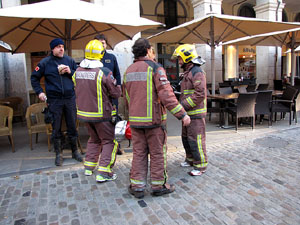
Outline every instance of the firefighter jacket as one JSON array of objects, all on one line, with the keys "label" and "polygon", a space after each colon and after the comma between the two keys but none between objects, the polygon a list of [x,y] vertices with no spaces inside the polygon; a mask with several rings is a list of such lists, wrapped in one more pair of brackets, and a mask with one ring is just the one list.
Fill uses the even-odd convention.
[{"label": "firefighter jacket", "polygon": [[148,128],[161,126],[166,124],[167,115],[166,112],[166,107],[177,119],[182,119],[186,114],[186,113],[181,104],[179,104],[174,94],[166,75],[165,71],[162,66],[146,57],[142,57],[135,60],[133,64],[128,67],[123,79],[123,96],[125,96],[125,103],[128,108],[129,116],[130,126],[136,128]]},{"label": "firefighter jacket", "polygon": [[77,115],[79,119],[85,122],[93,122],[110,121],[111,119],[113,109],[112,102],[112,98],[118,98],[121,94],[121,88],[116,86],[116,80],[113,76],[111,71],[105,67],[99,68],[87,68],[79,67],[73,75],[73,79],[75,87],[77,110]]},{"label": "firefighter jacket", "polygon": [[207,110],[206,105],[207,92],[206,91],[206,78],[204,72],[199,65],[191,63],[187,63],[189,64],[184,65],[184,71],[183,78],[181,82],[181,94],[180,101],[186,111],[191,118],[205,118]]}]

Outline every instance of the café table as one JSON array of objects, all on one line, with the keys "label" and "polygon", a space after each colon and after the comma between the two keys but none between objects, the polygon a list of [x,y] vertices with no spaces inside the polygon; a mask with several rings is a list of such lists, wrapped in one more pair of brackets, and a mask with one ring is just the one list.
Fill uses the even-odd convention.
[{"label": "caf\u00e9 table", "polygon": [[[207,95],[207,98],[214,99],[218,100],[224,103],[225,110],[224,111],[224,125],[223,125],[220,127],[226,129],[233,128],[233,126],[229,126],[229,121],[228,114],[226,110],[230,101],[238,99],[239,93],[233,93],[231,94],[223,94]],[[273,90],[272,94],[274,97],[282,95],[283,91],[277,90]],[[221,120],[220,123],[221,125]]]},{"label": "caf\u00e9 table", "polygon": [[207,95],[207,97],[211,99],[215,99],[220,101],[224,103],[225,107],[224,116],[224,125],[221,126],[221,128],[228,129],[228,128],[232,128],[232,126],[229,126],[228,115],[228,111],[227,113],[226,108],[228,108],[228,105],[231,100],[234,100],[238,98],[239,94],[240,93],[232,93],[230,94],[223,94]]}]

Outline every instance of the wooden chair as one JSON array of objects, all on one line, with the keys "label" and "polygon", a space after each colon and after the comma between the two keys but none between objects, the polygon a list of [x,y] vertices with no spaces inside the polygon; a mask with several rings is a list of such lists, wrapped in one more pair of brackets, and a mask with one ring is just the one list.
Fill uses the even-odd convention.
[{"label": "wooden chair", "polygon": [[26,114],[26,118],[29,135],[30,141],[30,146],[31,150],[33,150],[32,141],[32,134],[36,134],[36,144],[38,141],[38,134],[41,133],[45,133],[47,134],[48,142],[48,151],[51,151],[50,144],[51,135],[50,130],[51,125],[44,122],[44,114],[42,113],[43,109],[47,106],[46,103],[37,103],[30,105],[27,109]]},{"label": "wooden chair", "polygon": [[289,85],[288,85],[284,91],[281,97],[276,99],[272,101],[272,108],[271,106],[272,117],[273,119],[273,113],[275,113],[275,122],[276,120],[276,113],[279,112],[280,112],[282,116],[283,113],[290,113],[289,121],[289,125],[291,125],[292,116],[294,101],[296,96],[298,92],[298,89],[295,88]]},{"label": "wooden chair", "polygon": [[12,147],[12,152],[15,152],[14,145],[13,137],[12,132],[12,125],[13,113],[13,109],[10,107],[2,105],[0,105],[0,136],[8,136],[10,143]]},{"label": "wooden chair", "polygon": [[233,115],[236,119],[236,123],[235,128],[237,132],[239,118],[250,117],[251,119],[252,130],[255,126],[255,105],[258,92],[250,92],[248,93],[240,93],[236,103],[234,107],[229,107],[227,110],[227,112]]},{"label": "wooden chair", "polygon": [[256,115],[260,115],[260,123],[262,123],[262,120],[264,115],[268,115],[268,126],[272,125],[271,124],[271,120],[272,118],[271,113],[272,95],[272,90],[268,90],[264,91],[259,91],[257,96],[255,108],[255,113]]}]

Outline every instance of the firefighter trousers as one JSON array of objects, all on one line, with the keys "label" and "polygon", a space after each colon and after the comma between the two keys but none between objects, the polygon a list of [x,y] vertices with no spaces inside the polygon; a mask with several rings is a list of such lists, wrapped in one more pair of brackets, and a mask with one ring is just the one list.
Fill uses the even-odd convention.
[{"label": "firefighter trousers", "polygon": [[[88,130],[90,137],[87,144],[87,150],[84,165],[86,169],[90,170],[94,170],[98,163],[98,170],[99,174],[106,175],[111,175],[113,167],[115,163],[118,146],[118,142],[114,138],[114,131],[115,127],[109,120],[104,122],[86,123],[86,126]],[[100,152],[101,155],[99,159]]]},{"label": "firefighter trousers", "polygon": [[130,172],[130,184],[133,189],[145,189],[146,187],[147,176],[148,168],[148,154],[150,154],[150,171],[151,185],[152,189],[159,189],[163,187],[167,180],[167,148],[166,144],[167,138],[166,130],[162,127],[157,127],[155,128],[148,128],[144,129],[138,128],[131,128],[132,134],[133,153],[133,157],[132,164]]},{"label": "firefighter trousers", "polygon": [[203,171],[206,169],[208,163],[207,159],[206,148],[206,143],[205,122],[205,118],[198,118],[196,119],[192,119],[192,120],[189,126],[183,126],[182,129],[182,141],[186,154],[186,162],[187,162],[194,166],[194,168],[198,170]]}]

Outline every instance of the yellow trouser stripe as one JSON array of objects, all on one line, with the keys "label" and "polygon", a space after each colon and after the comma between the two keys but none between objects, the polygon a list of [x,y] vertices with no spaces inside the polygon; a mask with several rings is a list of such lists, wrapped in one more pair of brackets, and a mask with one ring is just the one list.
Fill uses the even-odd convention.
[{"label": "yellow trouser stripe", "polygon": [[116,154],[118,146],[118,143],[115,139],[114,142],[114,147],[112,152],[110,164],[109,162],[108,166],[104,167],[100,166],[98,169],[98,171],[106,172],[110,172],[108,173],[112,172],[111,169],[111,167],[114,163],[116,158]]}]

